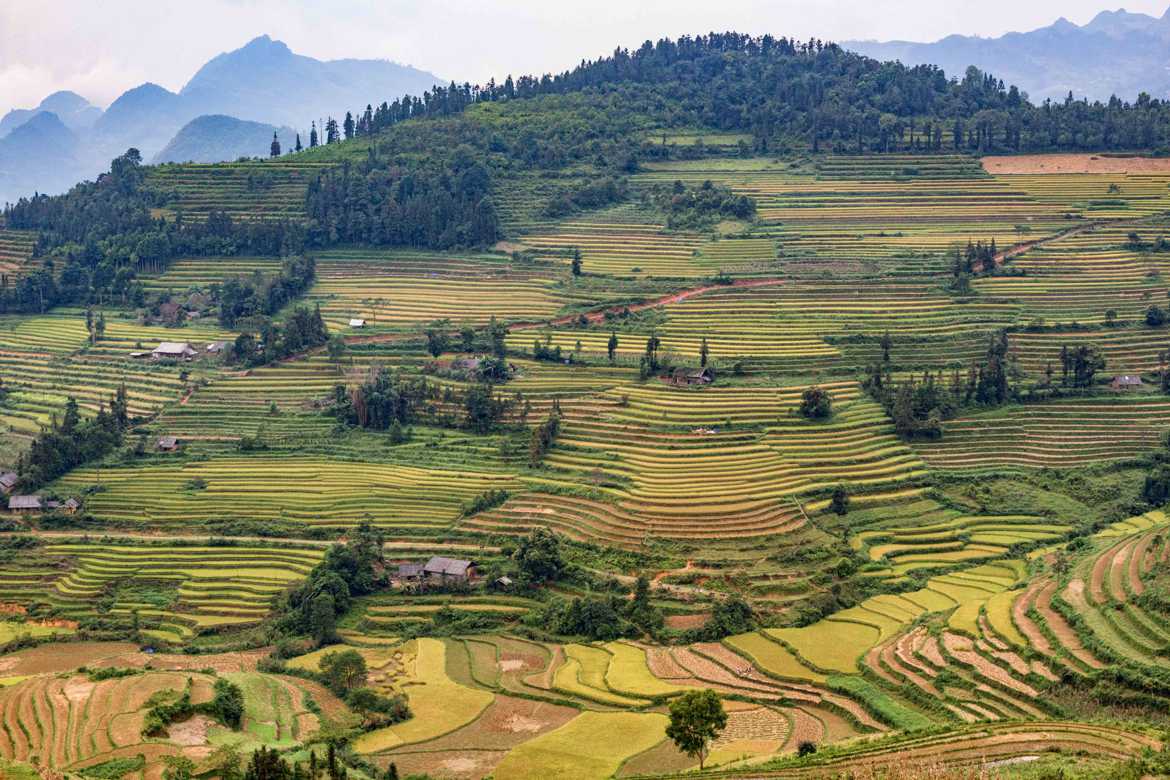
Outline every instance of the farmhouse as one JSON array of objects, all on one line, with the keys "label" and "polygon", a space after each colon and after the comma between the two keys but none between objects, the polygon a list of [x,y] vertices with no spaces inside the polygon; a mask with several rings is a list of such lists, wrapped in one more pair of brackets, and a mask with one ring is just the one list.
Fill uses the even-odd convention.
[{"label": "farmhouse", "polygon": [[424,575],[424,564],[418,563],[406,563],[398,565],[398,579],[402,581],[416,581],[421,580]]},{"label": "farmhouse", "polygon": [[40,512],[42,508],[41,496],[29,495],[19,495],[10,497],[8,504],[10,511],[17,513],[25,513]]},{"label": "farmhouse", "polygon": [[176,302],[169,302],[159,305],[159,321],[169,324],[175,324],[181,321],[183,310],[180,304]]},{"label": "farmhouse", "polygon": [[671,375],[669,380],[671,384],[678,386],[700,386],[710,384],[715,380],[714,371],[707,366],[696,371],[689,372],[681,368],[676,369]]},{"label": "farmhouse", "polygon": [[190,360],[198,353],[188,342],[162,342],[152,351],[151,355],[154,360],[174,359],[175,360]]},{"label": "farmhouse", "polygon": [[1128,390],[1143,388],[1143,381],[1139,375],[1117,375],[1111,382],[1112,389],[1117,390]]},{"label": "farmhouse", "polygon": [[0,474],[0,492],[6,495],[10,493],[15,486],[18,480],[18,475],[14,472],[5,472]]},{"label": "farmhouse", "polygon": [[80,502],[74,498],[70,498],[63,502],[55,500],[49,500],[44,503],[44,508],[53,511],[59,511],[68,514],[75,514],[80,507]]},{"label": "farmhouse", "polygon": [[157,445],[158,450],[164,452],[173,452],[179,450],[179,441],[177,437],[173,436],[163,436],[158,440]]},{"label": "farmhouse", "polygon": [[221,354],[227,347],[227,341],[215,341],[207,344],[204,351],[208,354]]},{"label": "farmhouse", "polygon": [[364,328],[366,324],[365,320],[361,318],[351,318],[349,321],[349,327],[354,328]]},{"label": "farmhouse", "polygon": [[452,559],[440,556],[434,556],[424,565],[423,570],[428,579],[446,582],[467,582],[474,578],[475,574],[474,563],[466,560]]}]

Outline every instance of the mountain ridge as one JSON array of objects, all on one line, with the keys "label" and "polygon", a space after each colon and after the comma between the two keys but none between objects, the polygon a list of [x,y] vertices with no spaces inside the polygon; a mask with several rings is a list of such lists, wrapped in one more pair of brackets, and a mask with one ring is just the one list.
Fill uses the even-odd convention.
[{"label": "mountain ridge", "polygon": [[[39,179],[24,165],[18,177],[0,167],[0,204],[37,191],[51,193],[104,171],[110,160],[134,146],[145,159],[155,159],[170,147],[167,154],[224,155],[204,162],[238,159],[242,156],[266,156],[273,130],[289,135],[281,140],[291,146],[296,131],[307,141],[310,122],[334,114],[340,119],[348,111],[359,111],[372,101],[390,100],[425,91],[442,81],[429,72],[383,59],[320,60],[293,52],[288,45],[265,34],[254,38],[239,49],[218,54],[198,69],[177,93],[149,80],[124,92],[103,111],[73,92],[55,92],[33,109],[13,109],[0,120],[0,141],[49,109],[75,136],[69,155],[61,155],[65,145],[56,131],[39,150],[35,139],[37,124],[21,137],[19,146],[47,172]],[[225,117],[267,129],[219,121],[195,122],[202,117]]]},{"label": "mountain ridge", "polygon": [[882,60],[898,60],[908,65],[933,64],[953,75],[962,74],[969,65],[995,73],[1005,81],[1016,85],[1036,101],[1064,99],[1070,92],[1075,96],[1104,101],[1115,95],[1128,100],[1143,92],[1162,98],[1170,97],[1170,55],[1166,54],[1170,38],[1170,8],[1160,17],[1118,9],[1101,11],[1083,25],[1077,25],[1062,16],[1048,26],[991,37],[952,34],[931,42],[859,40],[843,41],[842,47]]}]

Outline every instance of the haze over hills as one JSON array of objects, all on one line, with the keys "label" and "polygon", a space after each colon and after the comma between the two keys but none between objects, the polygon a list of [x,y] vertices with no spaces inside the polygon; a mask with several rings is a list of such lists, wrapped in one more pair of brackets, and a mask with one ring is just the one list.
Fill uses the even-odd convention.
[{"label": "haze over hills", "polygon": [[[442,80],[433,74],[385,60],[350,59],[323,61],[293,53],[286,45],[263,34],[237,50],[218,55],[198,70],[178,93],[149,82],[124,92],[104,112],[73,92],[55,92],[33,109],[12,109],[0,121],[0,202],[12,201],[36,191],[54,193],[104,170],[111,159],[133,145],[146,160],[211,162],[267,154],[273,129],[284,127],[282,142],[291,148],[297,128],[306,140],[310,121],[363,108],[370,101],[392,100],[407,94],[420,94]],[[28,127],[14,142],[16,131]]]},{"label": "haze over hills", "polygon": [[1062,17],[1049,26],[1026,32],[1012,32],[998,38],[954,35],[929,43],[902,41],[845,41],[844,47],[881,60],[899,60],[908,65],[937,64],[950,75],[961,75],[970,64],[996,74],[1006,82],[1019,86],[1035,102],[1066,97],[1068,93],[1094,100],[1108,100],[1113,94],[1130,101],[1143,91],[1160,98],[1170,97],[1170,8],[1161,18],[1122,10],[1101,12],[1086,25],[1079,26]]},{"label": "haze over hills", "polygon": [[274,132],[291,148],[294,142],[295,132],[292,128],[242,120],[219,114],[200,116],[185,125],[153,159],[152,163],[183,162],[201,162],[206,163],[231,160],[239,149],[269,149]]}]

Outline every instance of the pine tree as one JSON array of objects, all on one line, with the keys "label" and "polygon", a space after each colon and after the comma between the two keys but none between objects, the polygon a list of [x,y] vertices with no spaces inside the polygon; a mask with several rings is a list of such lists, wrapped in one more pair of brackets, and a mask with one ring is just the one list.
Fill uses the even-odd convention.
[{"label": "pine tree", "polygon": [[700,362],[700,367],[706,367],[708,362],[709,350],[707,339],[704,335],[701,342],[699,354]]},{"label": "pine tree", "polygon": [[355,129],[355,123],[351,112],[347,111],[343,124],[344,136],[347,141],[354,137]]},{"label": "pine tree", "polygon": [[303,150],[301,139],[298,131],[295,136],[295,140],[294,151],[299,152]]},{"label": "pine tree", "polygon": [[318,137],[318,133],[316,127],[315,121],[311,123],[310,140],[310,148],[317,147],[319,144]]},{"label": "pine tree", "polygon": [[276,132],[274,132],[272,142],[270,146],[270,157],[275,158],[281,156],[281,146]]},{"label": "pine tree", "polygon": [[615,360],[616,349],[618,348],[619,342],[616,331],[611,331],[607,346],[607,352],[608,358],[611,363]]}]

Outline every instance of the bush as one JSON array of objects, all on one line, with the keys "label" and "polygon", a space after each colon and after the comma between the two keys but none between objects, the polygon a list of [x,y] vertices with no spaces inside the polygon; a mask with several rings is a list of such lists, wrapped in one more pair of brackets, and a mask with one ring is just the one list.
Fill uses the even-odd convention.
[{"label": "bush", "polygon": [[813,386],[803,391],[799,409],[800,414],[807,419],[826,419],[831,415],[832,407],[832,401],[828,392],[817,386]]}]

